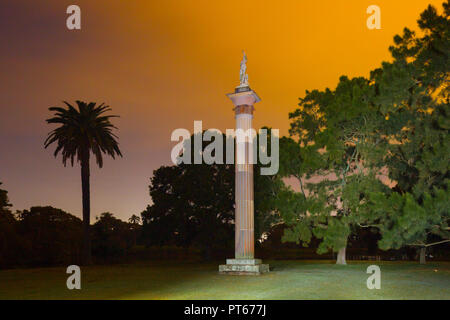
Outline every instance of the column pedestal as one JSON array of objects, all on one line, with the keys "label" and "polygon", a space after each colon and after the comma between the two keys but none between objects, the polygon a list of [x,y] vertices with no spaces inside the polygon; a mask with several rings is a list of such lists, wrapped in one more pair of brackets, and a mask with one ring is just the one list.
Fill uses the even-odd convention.
[{"label": "column pedestal", "polygon": [[223,274],[244,275],[259,275],[263,273],[269,272],[269,264],[262,264],[262,259],[226,259],[226,265],[219,265],[219,273]]}]

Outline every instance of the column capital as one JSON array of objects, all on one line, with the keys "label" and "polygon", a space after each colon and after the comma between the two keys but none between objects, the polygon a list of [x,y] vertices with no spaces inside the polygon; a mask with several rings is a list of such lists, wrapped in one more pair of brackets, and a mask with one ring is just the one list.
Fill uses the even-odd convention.
[{"label": "column capital", "polygon": [[226,96],[231,99],[235,107],[247,105],[245,106],[253,106],[253,105],[261,100],[257,94],[252,90],[248,87],[237,87],[234,93],[230,93]]}]

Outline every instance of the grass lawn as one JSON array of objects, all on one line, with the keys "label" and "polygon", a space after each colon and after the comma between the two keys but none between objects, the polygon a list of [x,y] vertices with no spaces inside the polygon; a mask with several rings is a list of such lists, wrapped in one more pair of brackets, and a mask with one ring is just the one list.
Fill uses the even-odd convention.
[{"label": "grass lawn", "polygon": [[[346,266],[338,266],[330,261],[279,261],[268,261],[273,270],[268,274],[260,276],[241,276],[219,275],[217,271],[219,263],[189,263],[156,261],[125,265],[99,266],[82,267],[82,290],[67,290],[66,283],[67,275],[64,268],[51,268],[4,270],[0,271],[0,299],[234,299],[450,299],[450,262],[431,263],[422,266],[415,262],[351,262]],[[370,275],[365,273],[369,264],[378,264],[381,269],[381,290],[367,290],[366,281]]]}]

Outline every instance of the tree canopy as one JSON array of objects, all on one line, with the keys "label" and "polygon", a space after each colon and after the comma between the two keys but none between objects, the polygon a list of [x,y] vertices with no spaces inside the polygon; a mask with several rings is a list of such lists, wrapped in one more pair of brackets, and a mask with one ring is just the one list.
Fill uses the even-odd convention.
[{"label": "tree canopy", "polygon": [[[195,246],[203,249],[205,258],[209,256],[213,248],[232,248],[234,236],[234,205],[235,171],[234,164],[226,164],[224,151],[224,159],[223,164],[186,164],[182,163],[174,166],[163,166],[154,171],[150,186],[150,195],[153,203],[142,213],[143,231],[149,245],[173,244],[186,247]],[[257,166],[255,171],[255,202],[255,238],[258,239],[262,233],[268,230],[276,217],[271,214],[273,206],[269,200],[275,197],[273,177],[260,175]],[[193,143],[194,137],[193,135],[187,143]],[[222,139],[226,139],[226,135],[222,135]],[[203,149],[208,145],[204,142]]]},{"label": "tree canopy", "polygon": [[335,89],[307,91],[304,97],[300,99],[299,108],[289,115],[291,120],[290,137],[281,140],[280,174],[285,177],[293,177],[299,181],[301,193],[297,193],[287,187],[279,194],[279,210],[288,226],[284,240],[309,243],[313,234],[322,240],[318,252],[337,251],[346,246],[348,238],[356,227],[376,228],[383,236],[379,244],[384,250],[414,244],[425,245],[431,233],[442,239],[449,239],[448,221],[449,217],[449,101],[449,1],[440,15],[431,5],[421,14],[418,24],[423,34],[419,36],[409,29],[405,29],[402,36],[394,36],[394,45],[390,47],[393,62],[383,62],[382,67],[371,72],[370,79],[341,77]]},{"label": "tree canopy", "polygon": [[450,182],[449,178],[450,140],[449,132],[450,126],[449,92],[450,50],[450,1],[443,3],[443,11],[441,15],[431,5],[422,13],[418,22],[422,35],[418,36],[415,32],[405,28],[403,34],[394,38],[394,45],[390,47],[394,62],[383,63],[382,68],[372,71],[372,78],[378,94],[375,101],[386,116],[387,120],[382,128],[384,135],[388,137],[386,164],[389,170],[389,177],[397,183],[392,193],[375,194],[371,204],[384,222],[380,227],[383,237],[379,244],[383,248],[398,248],[404,245],[428,246],[434,243],[450,239],[449,223],[450,215]]}]

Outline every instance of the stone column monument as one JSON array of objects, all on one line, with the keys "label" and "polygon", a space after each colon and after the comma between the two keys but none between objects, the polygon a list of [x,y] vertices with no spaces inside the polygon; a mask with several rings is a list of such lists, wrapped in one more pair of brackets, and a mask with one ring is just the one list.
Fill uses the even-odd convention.
[{"label": "stone column monument", "polygon": [[235,88],[235,92],[226,95],[233,101],[236,121],[235,165],[235,259],[226,259],[226,265],[219,265],[219,272],[225,274],[252,275],[257,275],[269,271],[269,266],[266,264],[262,264],[260,259],[254,259],[254,206],[253,163],[252,159],[256,159],[256,155],[252,156],[253,149],[252,140],[253,136],[251,135],[254,104],[260,101],[259,97],[250,87],[248,83],[248,76],[246,73],[246,66],[247,58],[244,52],[241,63],[240,74],[240,85]]}]

